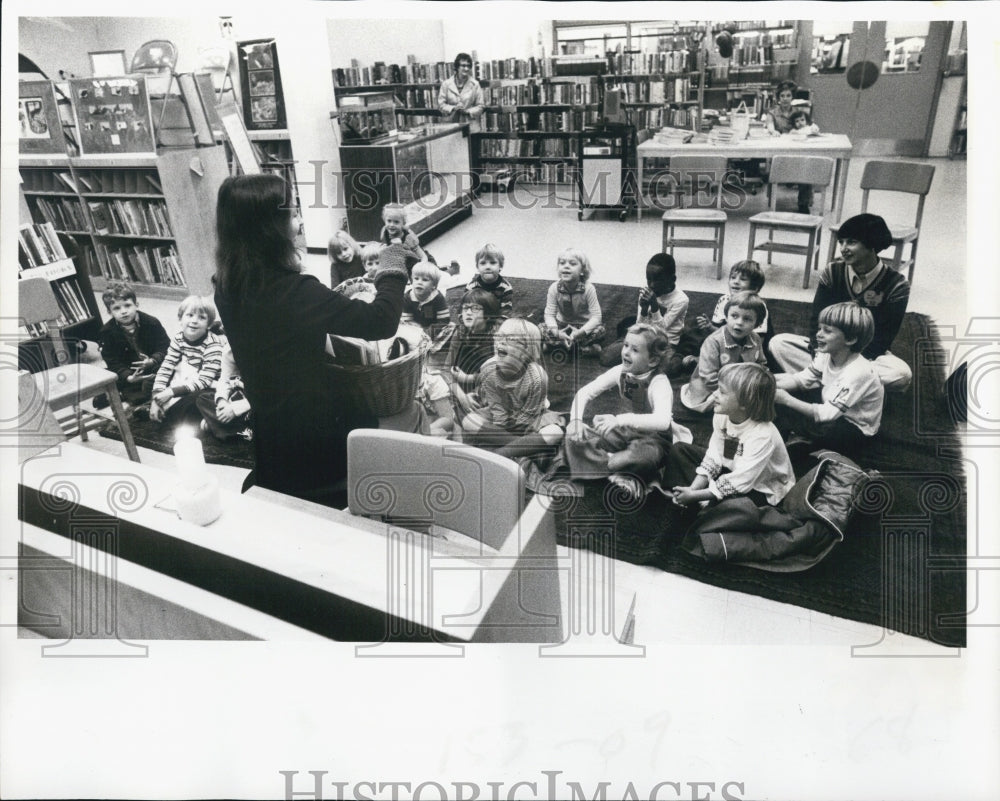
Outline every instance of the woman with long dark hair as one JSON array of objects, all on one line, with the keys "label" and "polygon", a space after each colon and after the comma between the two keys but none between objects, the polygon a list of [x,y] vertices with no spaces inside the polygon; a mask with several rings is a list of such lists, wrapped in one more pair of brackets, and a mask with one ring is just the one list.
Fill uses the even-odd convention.
[{"label": "woman with long dark hair", "polygon": [[378,426],[377,418],[367,409],[359,407],[342,384],[343,378],[324,367],[327,333],[376,340],[393,336],[399,321],[406,275],[402,250],[397,245],[383,250],[374,280],[378,295],[372,303],[349,299],[325,287],[316,277],[303,274],[294,242],[298,222],[285,180],[270,173],[227,178],[219,189],[217,205],[216,302],[252,408],[256,464],[254,480],[257,485],[328,505],[343,506],[346,500],[341,481],[346,475],[346,437],[351,429]]}]

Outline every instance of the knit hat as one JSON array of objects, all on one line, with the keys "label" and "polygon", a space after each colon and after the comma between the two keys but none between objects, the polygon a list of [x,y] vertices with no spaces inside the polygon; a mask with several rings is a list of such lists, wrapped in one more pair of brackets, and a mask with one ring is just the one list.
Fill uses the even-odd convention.
[{"label": "knit hat", "polygon": [[868,213],[863,213],[850,218],[841,224],[837,236],[838,240],[849,239],[855,239],[869,249],[877,253],[890,246],[892,242],[892,235],[884,220],[881,216]]},{"label": "knit hat", "polygon": [[661,252],[655,254],[648,260],[647,267],[654,266],[666,273],[676,277],[676,264],[674,258],[669,254]]}]

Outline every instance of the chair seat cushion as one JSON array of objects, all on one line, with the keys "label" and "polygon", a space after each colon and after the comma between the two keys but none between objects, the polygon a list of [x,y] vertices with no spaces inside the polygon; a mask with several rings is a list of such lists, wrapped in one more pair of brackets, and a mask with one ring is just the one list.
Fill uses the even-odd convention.
[{"label": "chair seat cushion", "polygon": [[749,218],[749,223],[760,225],[779,225],[806,228],[813,228],[822,226],[824,218],[818,215],[810,215],[791,212],[768,211],[755,214]]},{"label": "chair seat cushion", "polygon": [[675,210],[668,210],[661,216],[664,222],[713,222],[725,223],[728,218],[726,213],[720,210],[712,209],[679,209]]}]

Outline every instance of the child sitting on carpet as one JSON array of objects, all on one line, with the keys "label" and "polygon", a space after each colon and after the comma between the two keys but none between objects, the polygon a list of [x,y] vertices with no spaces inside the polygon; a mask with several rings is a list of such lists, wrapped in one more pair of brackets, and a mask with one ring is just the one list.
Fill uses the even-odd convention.
[{"label": "child sitting on carpet", "polygon": [[[677,347],[689,305],[689,298],[684,292],[676,287],[676,264],[673,256],[665,253],[655,253],[648,261],[645,269],[647,285],[639,291],[636,317],[627,317],[617,325],[619,340],[605,348],[601,355],[601,365],[610,367],[617,364],[620,360],[625,333],[634,323],[648,323],[658,327],[664,332],[672,350]],[[665,362],[663,368],[669,367]],[[668,369],[668,375],[673,373]]]},{"label": "child sitting on carpet", "polygon": [[432,339],[439,335],[448,324],[450,319],[448,306],[445,297],[437,290],[441,272],[436,265],[424,261],[414,265],[411,271],[410,284],[404,294],[401,323],[413,323],[419,325]]},{"label": "child sitting on carpet", "polygon": [[[741,291],[759,293],[765,282],[764,273],[759,263],[753,260],[741,260],[734,264],[730,272],[727,291],[720,296],[711,315],[699,315],[685,326],[668,370],[668,375],[689,374],[697,366],[699,349],[707,337],[725,325],[726,321],[725,307],[732,295]],[[763,319],[754,329],[766,348],[770,334],[768,330],[770,323],[765,303],[763,310]]]},{"label": "child sitting on carpet", "polygon": [[700,413],[709,411],[714,403],[713,394],[717,388],[720,369],[726,365],[744,362],[754,362],[764,365],[766,361],[761,340],[754,329],[762,321],[765,310],[763,302],[755,292],[743,291],[732,294],[724,307],[726,322],[724,326],[707,337],[701,347],[697,366],[689,382],[681,387],[680,400],[686,408]]},{"label": "child sitting on carpet", "polygon": [[[139,405],[149,401],[155,374],[167,352],[170,340],[163,326],[158,319],[139,310],[135,291],[125,282],[111,282],[102,294],[102,300],[112,319],[101,328],[98,337],[98,345],[108,369],[117,374],[117,384],[122,400],[129,404]],[[110,404],[105,394],[94,397],[93,405],[97,408],[105,408]]]},{"label": "child sitting on carpet", "polygon": [[590,281],[591,273],[590,262],[583,252],[570,247],[558,256],[557,263],[557,273],[560,279],[549,286],[544,313],[544,326],[543,333],[546,351],[555,345],[569,349],[578,348],[580,353],[594,356],[601,353],[600,341],[606,333],[596,290]]},{"label": "child sitting on carpet", "polygon": [[[662,372],[670,353],[670,345],[662,328],[646,323],[637,323],[628,329],[621,351],[621,363],[578,390],[572,404],[565,448],[567,460],[573,478],[591,478],[607,476],[609,480],[637,497],[645,496],[648,483],[655,478],[674,439],[690,442],[692,433],[672,420],[673,393],[668,377]],[[583,418],[588,403],[602,393],[617,387],[621,400],[622,411],[617,414],[596,414],[590,426],[584,425]]]},{"label": "child sitting on carpet", "polygon": [[476,380],[475,393],[467,394],[459,387],[453,388],[458,409],[462,415],[462,436],[464,442],[491,449],[508,458],[527,457],[550,450],[562,440],[563,432],[558,414],[548,409],[548,376],[541,363],[541,333],[536,325],[521,318],[511,318],[503,322],[497,330],[494,341],[494,356],[483,365]]},{"label": "child sitting on carpet", "polygon": [[465,292],[461,301],[459,318],[451,335],[446,365],[450,370],[450,376],[462,389],[470,389],[482,365],[494,354],[494,335],[499,324],[500,304],[493,294],[482,289],[472,289]]},{"label": "child sitting on carpet", "polygon": [[242,378],[227,339],[223,347],[219,379],[214,390],[210,388],[202,390],[198,393],[196,404],[203,418],[200,424],[201,430],[210,432],[216,439],[223,440],[234,437],[241,436],[248,441],[252,439],[252,430],[250,426],[250,403],[246,397]]},{"label": "child sitting on carpet", "polygon": [[188,420],[197,425],[201,420],[196,405],[197,394],[202,390],[214,386],[220,375],[222,351],[222,338],[209,330],[217,318],[216,308],[211,298],[192,295],[182,301],[177,312],[182,329],[172,337],[166,356],[156,375],[149,411],[150,420],[166,424]]},{"label": "child sitting on carpet", "polygon": [[[778,428],[784,433],[793,432],[810,440],[816,449],[827,448],[841,453],[857,461],[863,461],[865,448],[879,431],[885,392],[872,363],[861,355],[874,336],[874,319],[868,309],[854,302],[841,302],[826,307],[820,312],[815,354],[811,364],[798,373],[777,373]],[[819,396],[804,400],[790,393],[819,389]]]},{"label": "child sitting on carpet", "polygon": [[513,309],[513,289],[510,283],[500,275],[504,265],[504,256],[497,246],[487,242],[476,254],[476,274],[468,284],[467,289],[481,288],[495,295],[500,305],[500,316],[505,319],[511,316]]},{"label": "child sitting on carpet", "polygon": [[364,275],[365,269],[358,243],[345,231],[339,230],[329,239],[327,252],[330,263],[330,287],[335,288],[345,280]]},{"label": "child sitting on carpet", "polygon": [[781,435],[773,422],[776,386],[774,377],[764,366],[755,363],[727,364],[719,371],[717,392],[713,394],[715,409],[712,432],[707,449],[692,444],[678,443],[671,447],[664,476],[664,485],[670,487],[674,503],[695,512],[700,505],[746,495],[756,506],[777,505],[795,484],[795,476]]}]

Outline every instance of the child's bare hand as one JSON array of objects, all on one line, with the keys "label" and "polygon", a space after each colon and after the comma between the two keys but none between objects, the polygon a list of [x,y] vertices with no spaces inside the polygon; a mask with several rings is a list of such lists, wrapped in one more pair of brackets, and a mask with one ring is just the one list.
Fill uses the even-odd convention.
[{"label": "child's bare hand", "polygon": [[792,396],[790,394],[787,390],[781,388],[777,388],[775,392],[775,403],[783,405],[787,405]]},{"label": "child's bare hand", "polygon": [[710,319],[705,315],[700,315],[696,317],[696,324],[698,329],[703,331],[713,327]]},{"label": "child's bare hand", "polygon": [[576,442],[580,442],[584,441],[586,434],[586,426],[582,420],[573,420],[568,424],[566,431],[566,437],[572,441]]},{"label": "child's bare hand", "polygon": [[157,422],[161,422],[165,413],[163,409],[155,400],[151,402],[149,410],[149,416],[152,421]]},{"label": "child's bare hand", "polygon": [[697,497],[691,487],[685,487],[677,486],[672,488],[673,492],[673,502],[680,506],[687,506],[697,501]]},{"label": "child's bare hand", "polygon": [[236,415],[232,408],[231,404],[225,401],[221,401],[216,408],[216,415],[220,422],[224,423],[228,423],[235,419]]},{"label": "child's bare hand", "polygon": [[166,404],[173,396],[171,389],[165,389],[153,395],[153,401],[157,404],[161,405]]},{"label": "child's bare hand", "polygon": [[615,430],[618,426],[617,417],[613,414],[597,414],[593,420],[593,426],[598,433],[604,436]]}]

